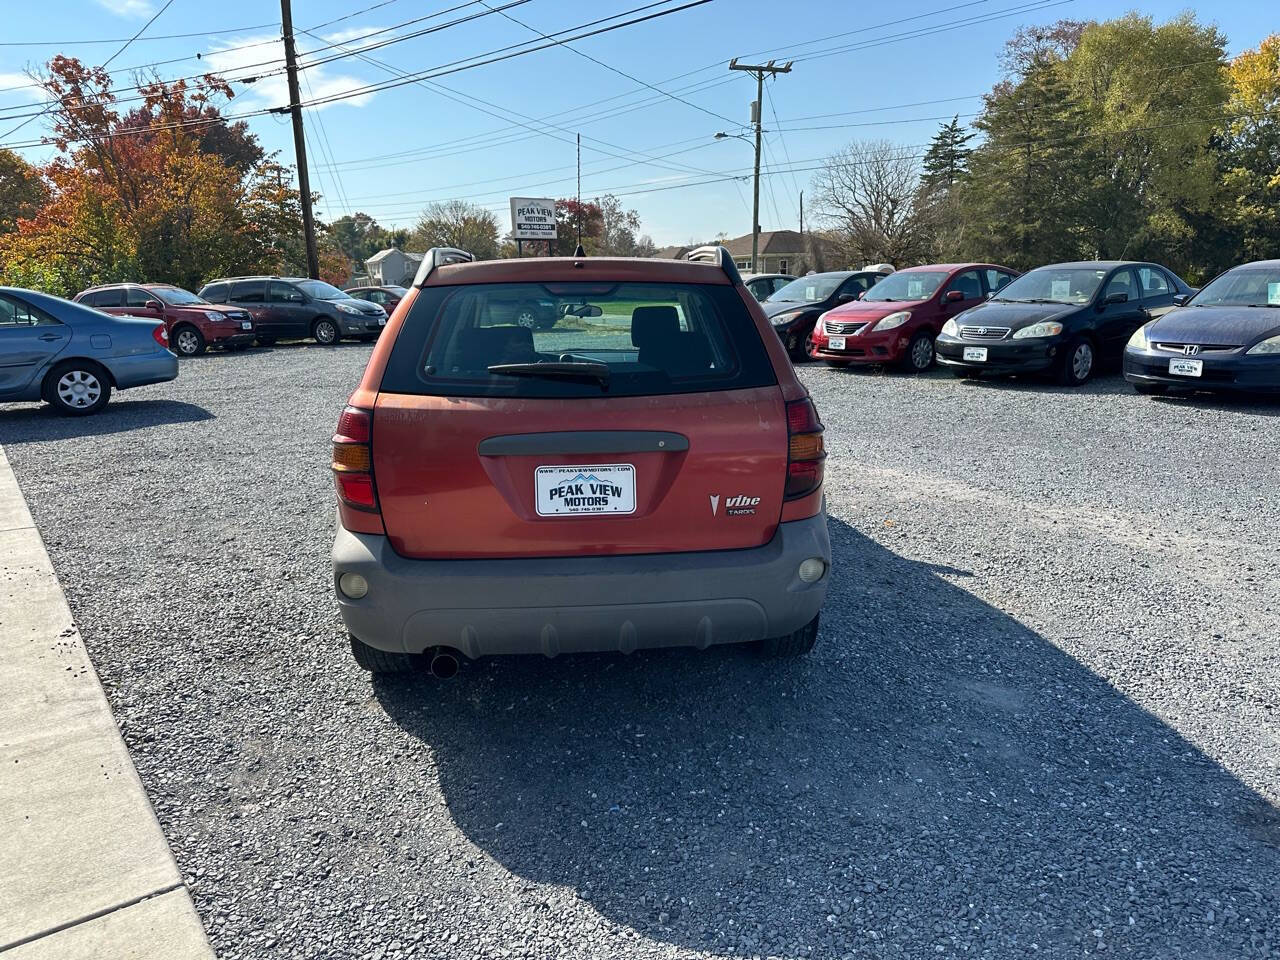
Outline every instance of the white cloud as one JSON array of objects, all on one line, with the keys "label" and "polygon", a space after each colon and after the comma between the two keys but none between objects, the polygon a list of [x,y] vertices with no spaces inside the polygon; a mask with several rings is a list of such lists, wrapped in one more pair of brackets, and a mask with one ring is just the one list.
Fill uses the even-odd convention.
[{"label": "white cloud", "polygon": [[149,16],[154,12],[155,8],[149,0],[96,0],[99,6],[118,16],[125,17],[138,17]]},{"label": "white cloud", "polygon": [[[289,101],[286,79],[282,71],[283,45],[277,35],[244,36],[215,46],[202,59],[211,71],[230,81],[236,93],[234,111],[285,106]],[[346,94],[372,82],[350,74],[331,72],[329,65],[319,65],[300,71],[299,78],[302,102]],[[325,44],[307,37],[297,37],[297,50],[300,63],[305,64],[311,51],[330,43],[341,42],[365,35],[375,28],[360,27],[325,36]],[[345,99],[306,108],[316,110],[342,104],[357,106],[368,102],[373,94],[363,93]],[[265,73],[272,73],[247,86],[233,82],[246,76],[259,76]],[[344,51],[330,49],[316,55],[322,58]],[[352,63],[350,59],[336,62]]]}]

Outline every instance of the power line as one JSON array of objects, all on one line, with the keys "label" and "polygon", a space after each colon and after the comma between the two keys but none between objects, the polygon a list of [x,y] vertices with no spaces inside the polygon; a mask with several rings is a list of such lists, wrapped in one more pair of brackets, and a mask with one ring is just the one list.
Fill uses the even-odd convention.
[{"label": "power line", "polygon": [[31,46],[64,46],[122,43],[129,44],[138,40],[152,41],[212,36],[243,32],[275,26],[274,22],[241,27],[162,35],[155,35],[143,38],[136,35],[131,38],[33,41],[0,41],[0,47]]},{"label": "power line", "polygon": [[[166,0],[162,7],[130,38],[110,57],[99,66],[103,69],[122,53],[150,27],[168,8],[174,0]],[[33,116],[0,135],[0,139],[12,135],[27,125],[37,117]],[[37,116],[44,116],[54,107],[51,101]]]},{"label": "power line", "polygon": [[[637,84],[652,90],[664,96],[691,107],[717,119],[723,120],[732,124],[734,121],[700,105],[669,92],[581,51],[564,41],[555,41],[567,50]],[[552,37],[509,14],[502,12],[503,17],[545,39],[552,39]],[[480,0],[487,8],[489,4],[484,0]]]}]

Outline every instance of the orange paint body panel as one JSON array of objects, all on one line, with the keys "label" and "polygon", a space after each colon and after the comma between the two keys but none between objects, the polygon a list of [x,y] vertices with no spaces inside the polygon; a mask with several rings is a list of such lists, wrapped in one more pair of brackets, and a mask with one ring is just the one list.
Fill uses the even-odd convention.
[{"label": "orange paint body panel", "polygon": [[[772,539],[782,512],[787,453],[785,405],[778,386],[745,390],[665,396],[576,399],[479,399],[380,394],[376,402],[373,432],[374,469],[384,526],[396,553],[411,558],[532,557],[633,554],[759,547]],[[538,516],[535,502],[535,472],[542,466],[587,466],[628,463],[635,469],[635,512],[627,515]],[[628,449],[628,443],[586,455],[564,452],[512,455],[481,455],[480,442],[501,436],[555,433],[571,425],[574,431],[667,431],[687,438],[689,449],[666,451]],[[726,503],[735,496],[759,501],[742,513],[730,514]]]}]

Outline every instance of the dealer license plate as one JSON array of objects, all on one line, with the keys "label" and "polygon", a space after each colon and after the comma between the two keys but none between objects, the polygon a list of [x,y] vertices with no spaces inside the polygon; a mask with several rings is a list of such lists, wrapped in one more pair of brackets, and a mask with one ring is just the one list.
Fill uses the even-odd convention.
[{"label": "dealer license plate", "polygon": [[240,330],[253,330],[253,320],[240,320]]},{"label": "dealer license plate", "polygon": [[844,350],[846,345],[846,338],[843,336],[829,336],[829,348],[832,350]]},{"label": "dealer license plate", "polygon": [[630,464],[541,466],[536,469],[535,477],[536,511],[541,516],[608,514],[630,514],[635,512],[635,467]]},{"label": "dealer license plate", "polygon": [[1168,369],[1169,373],[1175,375],[1193,377],[1201,377],[1203,372],[1203,361],[1198,359],[1170,359]]},{"label": "dealer license plate", "polygon": [[963,350],[963,358],[965,361],[984,362],[988,359],[988,347],[978,347],[966,346]]},{"label": "dealer license plate", "polygon": [[387,321],[387,317],[383,316],[378,319],[379,326],[385,326]]}]

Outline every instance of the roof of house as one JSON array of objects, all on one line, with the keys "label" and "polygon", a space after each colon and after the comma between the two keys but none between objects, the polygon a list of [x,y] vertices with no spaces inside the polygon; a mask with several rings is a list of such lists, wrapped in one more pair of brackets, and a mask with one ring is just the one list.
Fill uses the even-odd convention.
[{"label": "roof of house", "polygon": [[418,262],[422,261],[424,255],[410,252],[395,247],[391,247],[380,251],[365,260],[365,264],[372,264],[380,262],[394,252],[399,253],[411,260]]},{"label": "roof of house", "polygon": [[[762,231],[759,235],[759,253],[763,255],[796,254],[803,253],[805,249],[804,238],[797,230],[777,230],[775,231]],[[750,256],[752,248],[752,234],[726,240],[723,244],[734,257]]]}]

